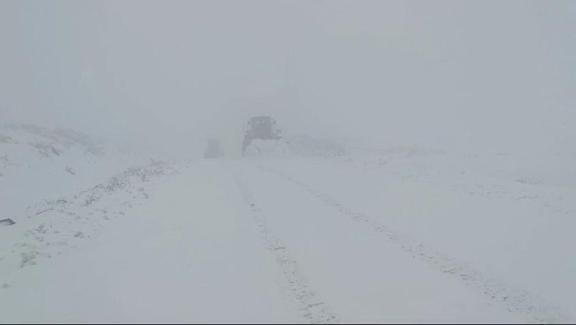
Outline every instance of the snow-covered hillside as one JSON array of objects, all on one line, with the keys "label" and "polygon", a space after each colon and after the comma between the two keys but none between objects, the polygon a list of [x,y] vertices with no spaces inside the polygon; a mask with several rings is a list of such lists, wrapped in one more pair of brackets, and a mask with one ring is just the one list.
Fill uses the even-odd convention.
[{"label": "snow-covered hillside", "polygon": [[67,252],[79,242],[98,233],[105,222],[123,214],[126,210],[147,197],[146,190],[148,183],[162,175],[171,172],[171,168],[162,162],[147,160],[137,155],[122,153],[113,147],[97,141],[86,135],[72,130],[50,129],[32,125],[13,125],[0,127],[0,154],[2,165],[0,181],[0,220],[10,220],[0,226],[0,277],[5,278],[26,267]]},{"label": "snow-covered hillside", "polygon": [[[49,129],[33,125],[8,125],[0,127],[0,170],[3,177],[13,169],[21,167],[34,168],[41,159],[45,165],[47,160],[58,160],[64,164],[72,163],[74,158],[87,155],[92,156],[100,156],[104,154],[103,148],[96,142],[92,140],[86,135],[71,130],[59,129]],[[69,173],[74,173],[71,165],[69,170],[65,171]]]},{"label": "snow-covered hillside", "polygon": [[135,164],[139,161],[142,163],[142,158],[135,155],[122,154],[112,146],[105,147],[104,143],[77,131],[64,129],[51,129],[33,125],[8,125],[0,127],[0,196],[3,200],[0,217],[7,218],[18,218],[19,213],[31,202],[50,197],[77,192],[104,180],[111,175]]}]

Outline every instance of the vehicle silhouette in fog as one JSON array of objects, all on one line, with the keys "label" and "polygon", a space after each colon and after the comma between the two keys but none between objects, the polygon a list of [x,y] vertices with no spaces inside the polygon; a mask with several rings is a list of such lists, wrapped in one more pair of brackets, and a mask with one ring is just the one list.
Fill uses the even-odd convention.
[{"label": "vehicle silhouette in fog", "polygon": [[281,139],[281,132],[276,125],[276,121],[272,117],[268,116],[255,116],[248,121],[246,129],[242,146],[242,154],[245,155],[248,148],[253,141],[257,139],[260,140],[277,140]]},{"label": "vehicle silhouette in fog", "polygon": [[207,140],[206,148],[204,154],[204,158],[210,159],[214,158],[218,158],[222,156],[222,154],[221,145],[219,140],[215,138],[211,138]]}]

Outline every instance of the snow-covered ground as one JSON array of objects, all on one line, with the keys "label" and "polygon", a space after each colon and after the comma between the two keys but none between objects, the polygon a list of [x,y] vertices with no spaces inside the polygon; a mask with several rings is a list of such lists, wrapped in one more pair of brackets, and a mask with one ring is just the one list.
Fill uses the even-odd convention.
[{"label": "snow-covered ground", "polygon": [[[249,158],[238,160],[211,160],[174,164],[152,162],[134,167],[118,163],[116,168],[101,168],[88,162],[104,160],[79,145],[77,158],[38,157],[24,160],[8,157],[11,166],[6,165],[1,183],[2,203],[0,213],[17,221],[15,226],[0,226],[0,322],[275,322],[322,323],[353,322],[432,322],[436,323],[479,322],[574,322],[576,282],[575,236],[576,174],[571,156],[535,157],[466,154],[416,148],[360,149],[299,137],[272,154],[256,149]],[[23,178],[28,169],[55,185],[29,185],[5,200],[10,191],[7,184],[33,184],[34,177]],[[2,129],[2,146],[12,146],[18,137]],[[81,169],[92,174],[76,181]],[[76,175],[65,170],[69,165]]]},{"label": "snow-covered ground", "polygon": [[[572,247],[576,246],[573,234],[576,224],[573,218],[576,212],[576,183],[570,183],[572,166],[564,162],[568,157],[560,157],[554,170],[538,169],[538,163],[531,163],[508,156],[480,156],[454,155],[437,152],[411,150],[393,150],[380,156],[333,159],[311,159],[275,160],[258,163],[262,169],[286,181],[331,209],[330,220],[323,225],[330,230],[335,218],[346,217],[357,224],[349,227],[352,236],[363,236],[356,231],[371,231],[380,234],[383,240],[421,263],[460,282],[498,305],[529,320],[555,322],[570,318],[576,307],[574,303],[576,261]],[[279,218],[283,223],[280,229],[288,228],[284,218]],[[365,253],[375,254],[373,247],[366,249]],[[326,212],[314,215],[330,215]]]}]

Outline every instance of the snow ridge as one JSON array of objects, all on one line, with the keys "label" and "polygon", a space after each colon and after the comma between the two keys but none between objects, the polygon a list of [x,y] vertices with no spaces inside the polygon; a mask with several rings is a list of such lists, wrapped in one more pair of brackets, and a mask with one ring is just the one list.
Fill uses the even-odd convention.
[{"label": "snow ridge", "polygon": [[13,237],[3,238],[3,248],[0,252],[0,274],[2,278],[25,267],[36,265],[42,260],[49,259],[62,254],[73,248],[83,239],[92,237],[100,233],[107,222],[124,215],[126,211],[149,197],[148,191],[155,180],[177,172],[174,168],[164,162],[153,162],[147,166],[130,168],[103,183],[69,197],[65,197],[54,200],[41,202],[28,207],[25,218],[18,224],[10,228],[10,233]]}]

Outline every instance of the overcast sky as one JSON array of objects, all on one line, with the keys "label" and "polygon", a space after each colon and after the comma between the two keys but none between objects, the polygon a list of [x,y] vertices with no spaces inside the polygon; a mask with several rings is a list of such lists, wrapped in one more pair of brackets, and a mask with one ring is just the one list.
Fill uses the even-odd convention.
[{"label": "overcast sky", "polygon": [[576,150],[576,1],[280,1],[276,0],[182,1],[57,1],[0,0],[0,122],[29,122],[50,126],[71,127],[98,135],[151,142],[163,142],[202,137],[224,125],[240,124],[251,114],[274,114],[287,131],[370,139],[386,145],[413,145],[500,151],[530,150],[559,152]]}]

